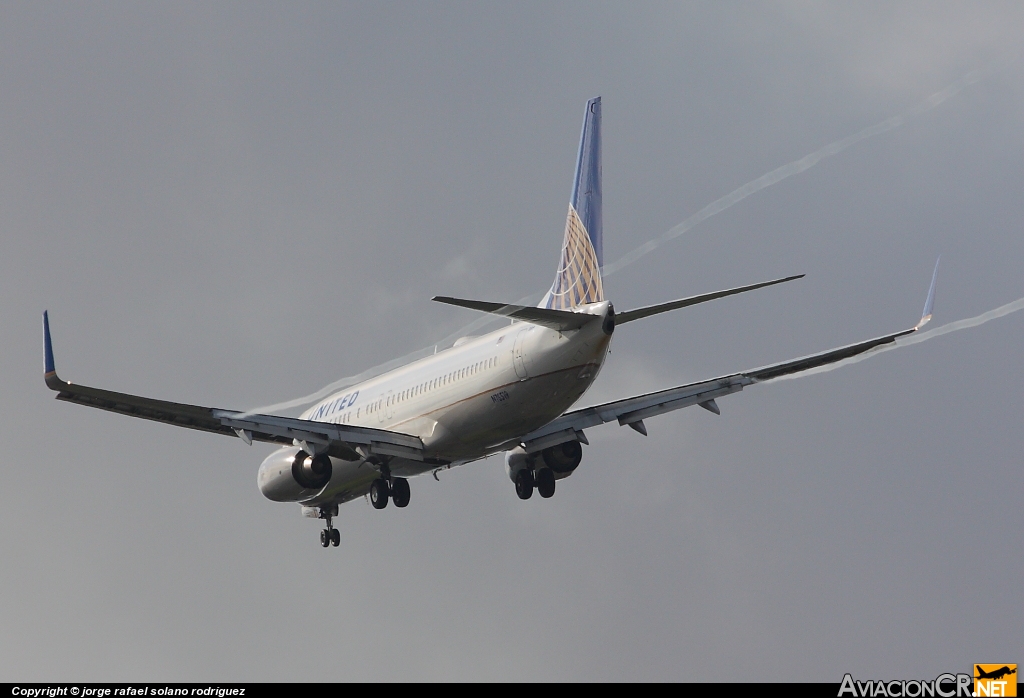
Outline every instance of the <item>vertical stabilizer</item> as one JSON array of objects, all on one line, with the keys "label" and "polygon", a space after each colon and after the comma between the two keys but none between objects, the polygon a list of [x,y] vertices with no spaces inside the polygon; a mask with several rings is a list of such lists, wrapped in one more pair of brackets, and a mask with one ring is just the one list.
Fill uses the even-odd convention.
[{"label": "vertical stabilizer", "polygon": [[588,101],[582,130],[559,267],[551,288],[540,304],[540,308],[565,309],[604,300],[601,272],[603,259],[601,145],[601,98],[597,97]]}]

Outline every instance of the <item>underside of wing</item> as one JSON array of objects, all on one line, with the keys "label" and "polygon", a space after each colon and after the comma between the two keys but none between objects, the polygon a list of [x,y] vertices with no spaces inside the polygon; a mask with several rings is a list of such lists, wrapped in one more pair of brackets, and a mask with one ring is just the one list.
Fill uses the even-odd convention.
[{"label": "underside of wing", "polygon": [[564,440],[578,439],[579,432],[597,425],[614,421],[633,428],[646,435],[644,419],[694,405],[700,405],[717,414],[719,409],[714,399],[742,390],[745,386],[837,362],[894,342],[897,338],[915,332],[914,328],[804,357],[709,380],[675,387],[568,412],[541,428],[525,436],[521,441],[530,452],[533,444],[543,447],[553,444],[552,436],[557,435]]}]

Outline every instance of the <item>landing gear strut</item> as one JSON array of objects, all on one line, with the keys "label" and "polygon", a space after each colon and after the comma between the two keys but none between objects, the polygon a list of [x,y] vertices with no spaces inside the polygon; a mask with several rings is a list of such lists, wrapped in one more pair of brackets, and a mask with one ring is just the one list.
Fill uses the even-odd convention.
[{"label": "landing gear strut", "polygon": [[382,477],[375,480],[371,483],[369,494],[370,502],[375,509],[384,509],[388,504],[389,499],[393,500],[396,507],[402,508],[408,506],[411,496],[409,484],[405,478],[393,477],[389,480]]},{"label": "landing gear strut", "polygon": [[369,498],[372,505],[375,509],[384,509],[387,505],[389,499],[393,499],[396,507],[403,508],[409,504],[410,498],[410,487],[407,479],[399,477],[392,476],[387,460],[377,463],[380,470],[380,477],[374,480],[371,484],[369,492]]},{"label": "landing gear strut", "polygon": [[333,528],[332,515],[323,515],[323,509],[321,509],[322,517],[326,519],[326,528],[321,531],[320,538],[321,545],[325,548],[331,546],[338,547],[340,544],[340,530]]},{"label": "landing gear strut", "polygon": [[555,494],[556,481],[554,472],[549,468],[540,468],[536,472],[525,467],[517,473],[514,480],[517,496],[523,500],[530,499],[535,488],[542,498],[550,498]]}]

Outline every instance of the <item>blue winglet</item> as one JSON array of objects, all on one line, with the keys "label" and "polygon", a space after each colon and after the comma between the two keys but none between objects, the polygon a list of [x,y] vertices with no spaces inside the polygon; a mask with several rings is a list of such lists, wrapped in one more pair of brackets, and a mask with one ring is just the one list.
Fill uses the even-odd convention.
[{"label": "blue winglet", "polygon": [[50,332],[48,318],[48,312],[44,310],[43,317],[44,339],[45,364],[44,366],[44,376],[48,376],[55,373],[55,366]]},{"label": "blue winglet", "polygon": [[931,320],[933,309],[937,274],[941,255],[937,259],[930,285],[926,301],[920,321],[914,328],[916,330],[921,328]]},{"label": "blue winglet", "polygon": [[44,310],[43,317],[44,341],[44,379],[46,384],[51,390],[60,391],[70,385],[61,380],[56,374],[48,318],[48,312]]}]

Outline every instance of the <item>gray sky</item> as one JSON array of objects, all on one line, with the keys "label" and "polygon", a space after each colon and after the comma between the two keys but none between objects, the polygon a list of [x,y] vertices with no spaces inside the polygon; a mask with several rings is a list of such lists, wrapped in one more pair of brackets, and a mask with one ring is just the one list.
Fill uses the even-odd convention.
[{"label": "gray sky", "polygon": [[721,417],[694,408],[649,421],[649,438],[612,426],[591,430],[583,464],[551,500],[518,501],[498,458],[413,482],[410,508],[374,511],[359,500],[341,508],[342,547],[320,549],[316,523],[259,495],[254,475],[268,448],[55,402],[42,383],[41,310],[49,308],[61,377],[86,384],[205,405],[243,409],[291,398],[434,342],[476,317],[427,300],[435,294],[510,301],[548,287],[556,265],[585,99],[604,96],[605,255],[613,261],[751,179],[913,107],[974,69],[985,76],[938,106],[742,201],[606,280],[606,293],[622,309],[802,272],[805,280],[622,327],[589,403],[784,360],[916,323],[936,255],[943,254],[934,324],[967,318],[1024,296],[1024,59],[1024,12],[1018,4],[784,4],[183,4],[0,4],[0,329],[5,486],[0,489],[0,675],[10,680],[755,679],[928,678],[978,662],[1022,662],[1021,513],[1024,313],[820,375],[753,388],[721,400]]}]

